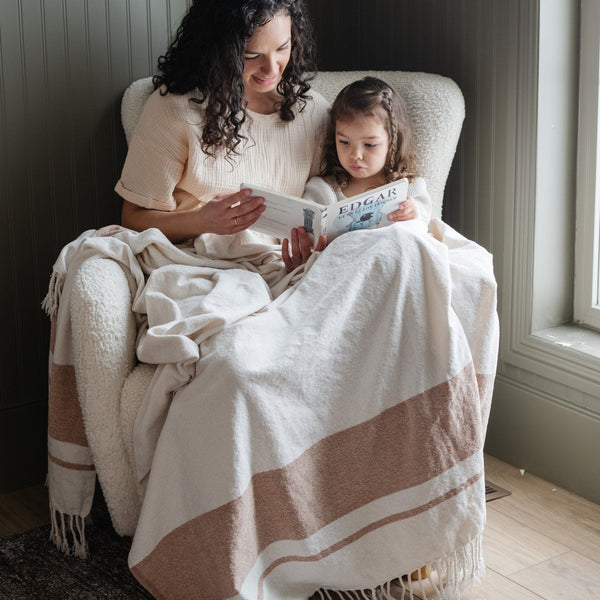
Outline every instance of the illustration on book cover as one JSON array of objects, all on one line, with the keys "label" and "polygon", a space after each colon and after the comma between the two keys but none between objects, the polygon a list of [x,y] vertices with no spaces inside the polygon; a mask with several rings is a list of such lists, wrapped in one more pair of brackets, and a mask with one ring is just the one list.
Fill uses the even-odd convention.
[{"label": "illustration on book cover", "polygon": [[382,210],[391,197],[396,197],[396,189],[389,189],[386,194],[382,193],[377,196],[372,196],[367,198],[361,202],[353,202],[341,206],[332,224],[333,228],[341,233],[342,230],[349,231],[353,231],[378,227],[386,214]]},{"label": "illustration on book cover", "polygon": [[314,228],[313,226],[316,213],[315,210],[308,208],[304,208],[303,211],[304,221],[303,226],[307,233],[314,234]]}]

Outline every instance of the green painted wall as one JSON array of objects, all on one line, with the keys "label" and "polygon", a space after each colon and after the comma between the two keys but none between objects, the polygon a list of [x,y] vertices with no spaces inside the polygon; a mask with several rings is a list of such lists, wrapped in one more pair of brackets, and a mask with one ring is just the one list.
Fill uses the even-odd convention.
[{"label": "green painted wall", "polygon": [[178,25],[187,3],[181,0],[1,0],[0,11],[0,254],[2,258],[0,308],[4,321],[0,358],[0,492],[43,481],[45,474],[49,321],[39,307],[47,288],[53,262],[63,246],[85,230],[119,221],[120,202],[113,190],[127,149],[120,125],[120,96],[132,80],[152,73],[157,58],[165,49],[171,30]]}]

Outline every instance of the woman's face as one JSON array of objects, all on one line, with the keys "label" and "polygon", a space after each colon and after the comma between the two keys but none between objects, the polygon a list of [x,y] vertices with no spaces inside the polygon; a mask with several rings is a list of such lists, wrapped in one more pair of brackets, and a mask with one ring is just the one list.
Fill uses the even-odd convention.
[{"label": "woman's face", "polygon": [[277,13],[270,21],[263,26],[256,28],[253,34],[247,41],[244,57],[245,61],[243,80],[248,108],[257,112],[274,112],[273,105],[278,99],[277,86],[290,59],[291,45],[291,20],[289,16],[283,13]]}]

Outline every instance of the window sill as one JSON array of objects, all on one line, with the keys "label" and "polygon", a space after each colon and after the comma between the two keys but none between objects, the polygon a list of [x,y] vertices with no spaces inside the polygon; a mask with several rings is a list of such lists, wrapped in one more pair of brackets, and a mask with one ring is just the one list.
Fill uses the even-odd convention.
[{"label": "window sill", "polygon": [[525,337],[510,351],[505,354],[499,365],[499,376],[530,388],[535,394],[543,394],[546,398],[566,407],[583,413],[600,421],[600,333],[574,324],[566,324],[538,331]]},{"label": "window sill", "polygon": [[538,338],[556,346],[560,348],[564,348],[584,355],[586,359],[598,361],[598,365],[600,368],[600,332],[595,331],[576,324],[566,324],[535,332],[533,335]]}]

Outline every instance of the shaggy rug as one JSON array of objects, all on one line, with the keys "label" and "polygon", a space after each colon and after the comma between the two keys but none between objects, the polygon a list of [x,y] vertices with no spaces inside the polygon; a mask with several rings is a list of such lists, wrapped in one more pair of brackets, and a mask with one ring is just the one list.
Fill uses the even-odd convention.
[{"label": "shaggy rug", "polygon": [[152,596],[146,592],[130,573],[126,562],[131,539],[118,536],[113,530],[107,511],[94,508],[89,526],[89,541],[90,557],[86,559],[66,556],[49,541],[50,525],[44,526],[0,539],[0,600],[152,600]]}]

